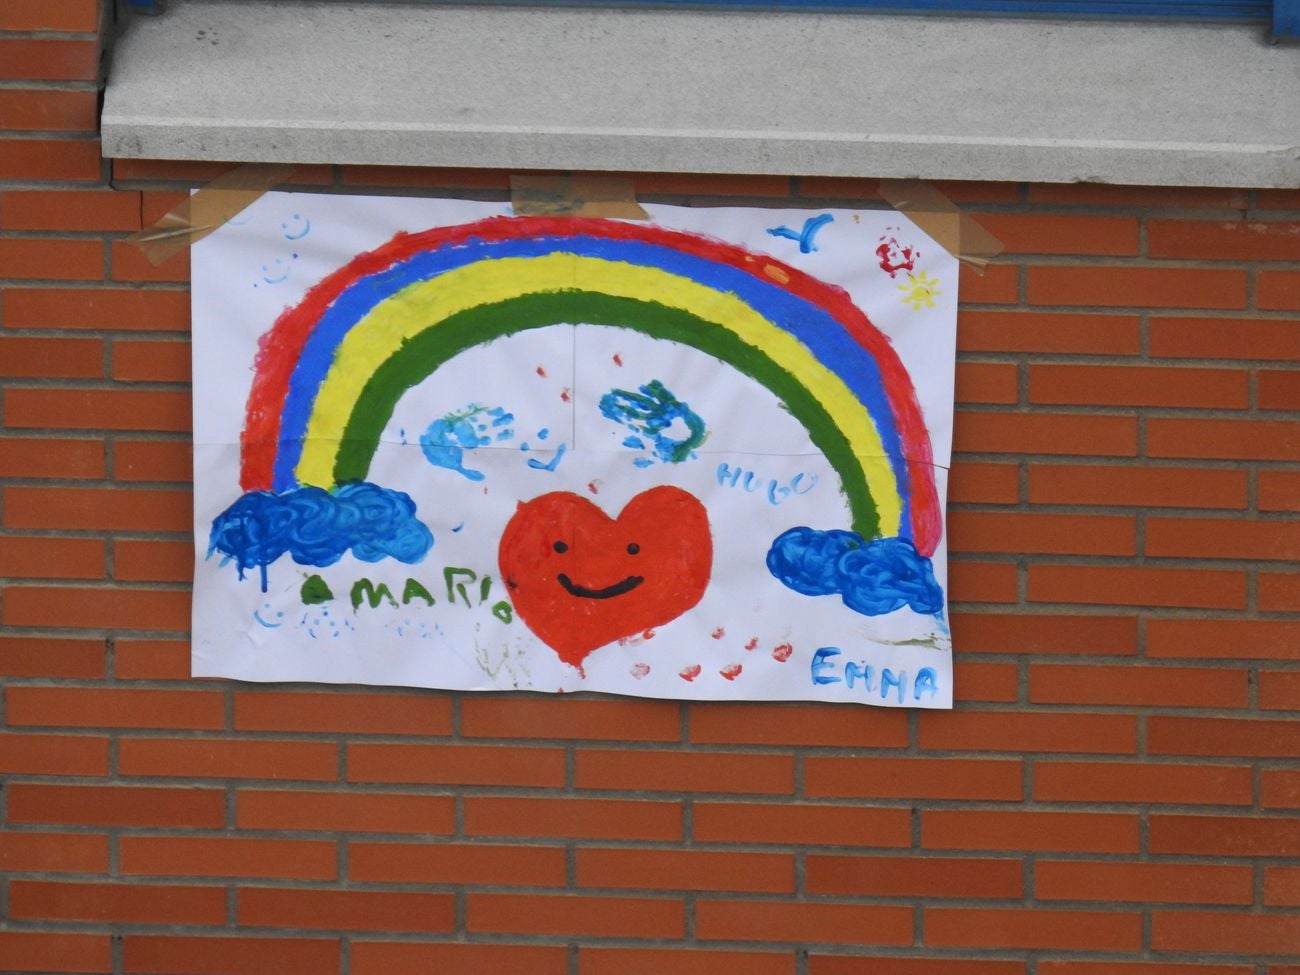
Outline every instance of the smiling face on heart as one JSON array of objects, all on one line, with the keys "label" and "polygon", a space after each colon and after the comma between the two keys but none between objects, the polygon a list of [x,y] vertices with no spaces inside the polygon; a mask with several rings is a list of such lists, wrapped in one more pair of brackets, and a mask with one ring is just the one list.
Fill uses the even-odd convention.
[{"label": "smiling face on heart", "polygon": [[553,492],[521,504],[505,528],[499,547],[499,566],[516,611],[531,630],[566,662],[581,670],[583,661],[595,648],[675,619],[699,602],[708,584],[712,561],[712,542],[706,509],[693,495],[677,487],[659,486],[634,497],[616,518],[612,518],[591,502],[572,492]]}]

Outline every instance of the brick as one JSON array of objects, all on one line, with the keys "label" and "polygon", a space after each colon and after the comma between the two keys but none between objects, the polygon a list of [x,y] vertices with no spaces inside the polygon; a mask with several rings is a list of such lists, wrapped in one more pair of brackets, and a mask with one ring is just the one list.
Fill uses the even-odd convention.
[{"label": "brick", "polygon": [[819,955],[813,954],[809,957],[809,975],[1025,975],[1025,962],[1015,961],[962,959],[953,957],[935,958],[880,958],[876,957]]},{"label": "brick", "polygon": [[718,940],[784,942],[798,944],[911,945],[913,938],[913,910],[909,907],[895,906],[753,901],[749,900],[701,900],[696,902],[696,936],[702,939]]},{"label": "brick", "polygon": [[679,899],[537,894],[483,893],[470,892],[467,896],[466,930],[472,933],[504,933],[530,935],[562,935],[569,939],[582,936],[630,938],[682,938],[685,932],[684,905]]},{"label": "brick", "polygon": [[1000,240],[1006,254],[1028,254],[1136,256],[1138,252],[1138,221],[1135,217],[1080,215],[1000,213],[979,215],[978,222]]},{"label": "brick", "polygon": [[1209,965],[1190,963],[1122,962],[1113,959],[1104,962],[1086,961],[1043,960],[1039,962],[1038,969],[1041,975],[1253,975],[1254,968],[1234,965]]},{"label": "brick", "polygon": [[464,188],[507,190],[510,186],[510,174],[502,170],[486,169],[482,170],[426,167],[346,165],[340,167],[340,175],[343,185],[350,186],[403,187]]},{"label": "brick", "polygon": [[1266,769],[1261,772],[1261,803],[1265,808],[1276,809],[1300,809],[1300,771]]},{"label": "brick", "polygon": [[703,744],[726,744],[835,746],[850,743],[858,747],[887,748],[905,747],[908,741],[905,714],[888,709],[864,708],[828,708],[818,705],[782,703],[695,702],[690,705],[690,741]]},{"label": "brick", "polygon": [[694,805],[693,837],[697,842],[793,845],[837,845],[861,847],[907,847],[911,845],[910,811],[900,808],[874,808],[846,805],[706,802],[697,800]]},{"label": "brick", "polygon": [[1136,520],[1129,516],[1062,515],[1058,514],[1019,512],[954,511],[949,514],[949,544],[954,552],[1015,554],[1022,553],[1104,555],[1132,555],[1136,553]]},{"label": "brick", "polygon": [[1235,189],[1176,187],[1144,187],[1091,183],[1054,184],[1050,183],[1031,183],[1028,188],[1029,203],[1097,207],[1206,209],[1243,210],[1249,205],[1248,191]]},{"label": "brick", "polygon": [[1035,413],[977,412],[961,410],[956,412],[953,450],[960,453],[1037,454],[1087,456],[1112,456],[1133,457],[1137,455],[1137,419],[1129,416]]},{"label": "brick", "polygon": [[0,376],[30,378],[97,378],[103,375],[103,342],[96,339],[77,339],[0,336]]},{"label": "brick", "polygon": [[[193,160],[114,159],[113,164],[114,180],[180,181],[196,185],[206,183],[237,168],[238,164],[226,162],[206,162]],[[334,167],[329,165],[304,165],[296,165],[292,174],[279,188],[284,189],[297,185],[331,185],[334,181]]]},{"label": "brick", "polygon": [[[563,887],[567,885],[566,851],[560,846],[546,847],[481,843],[379,843],[351,841],[348,845],[348,870],[351,881],[366,883],[439,884],[477,886]],[[443,820],[432,817],[430,832],[451,832],[451,799],[447,797],[447,829],[439,829]]]},{"label": "brick", "polygon": [[463,800],[465,834],[478,837],[499,836],[611,839],[680,840],[682,836],[682,805],[678,802],[634,800],[469,796]]},{"label": "brick", "polygon": [[0,676],[27,677],[102,678],[105,673],[105,644],[103,640],[60,639],[56,638],[5,636],[0,638]]},{"label": "brick", "polygon": [[954,684],[961,688],[961,696],[964,701],[1014,703],[1020,699],[1020,667],[1015,663],[975,662],[959,659],[954,661]]},{"label": "brick", "polygon": [[1156,658],[1300,659],[1300,622],[1238,619],[1150,619],[1146,625],[1147,655]]},{"label": "brick", "polygon": [[1136,656],[1138,635],[1137,618],[1124,616],[984,613],[960,613],[955,615],[953,623],[956,644],[965,653],[999,653]]},{"label": "brick", "polygon": [[1172,518],[1148,517],[1146,521],[1146,553],[1151,556],[1294,561],[1300,558],[1300,522],[1295,521],[1192,518]]},{"label": "brick", "polygon": [[37,784],[12,783],[8,788],[8,818],[11,823],[39,823],[72,825],[218,828],[224,824],[224,791],[215,789]]},{"label": "brick", "polygon": [[1243,270],[1197,268],[1086,266],[1029,266],[1028,271],[1028,304],[1100,307],[1219,309],[1246,309],[1247,272]]},{"label": "brick", "polygon": [[793,954],[770,952],[659,948],[622,948],[582,945],[579,949],[579,975],[660,975],[666,971],[677,975],[729,975],[742,971],[748,975],[795,975],[795,958]]},{"label": "brick", "polygon": [[11,328],[103,329],[115,330],[184,331],[190,327],[189,292],[110,288],[52,288],[5,288],[2,293],[5,325]]},{"label": "brick", "polygon": [[788,177],[780,176],[715,173],[702,174],[686,173],[638,173],[631,174],[637,194],[644,196],[657,195],[671,196],[688,195],[743,197],[787,197],[791,195],[791,183]]},{"label": "brick", "polygon": [[443,942],[366,942],[352,938],[350,950],[350,975],[428,975],[431,971],[444,975],[477,975],[484,972],[526,972],[530,975],[568,975],[568,948],[564,946],[527,946],[485,943]]},{"label": "brick", "polygon": [[1259,189],[1255,191],[1256,201],[1256,207],[1260,209],[1282,209],[1287,210],[1300,209],[1300,190],[1274,189]]},{"label": "brick", "polygon": [[793,855],[675,850],[579,849],[576,853],[576,882],[579,887],[643,890],[722,891],[793,893],[795,888],[795,861]]},{"label": "brick", "polygon": [[237,692],[234,696],[234,728],[240,731],[274,731],[410,735],[448,735],[451,731],[451,702],[448,696],[436,696],[427,692],[370,693],[304,692],[279,692],[260,689]]},{"label": "brick", "polygon": [[236,796],[236,825],[242,829],[315,830],[334,832],[450,834],[454,829],[454,801],[450,797],[368,792],[361,793],[316,791],[241,789]]},{"label": "brick", "polygon": [[1059,313],[1015,310],[997,311],[963,309],[958,312],[957,347],[962,352],[1017,352],[1053,354],[1136,355],[1141,352],[1141,322],[1137,315],[1082,313]]},{"label": "brick", "polygon": [[981,603],[1015,603],[1019,601],[1019,571],[1016,564],[966,561],[954,561],[949,564],[949,598],[952,602]]},{"label": "brick", "polygon": [[1034,893],[1038,900],[1054,900],[1150,903],[1250,904],[1253,899],[1253,870],[1245,866],[1124,862],[1054,861],[1038,859],[1034,872]]},{"label": "brick", "polygon": [[142,192],[142,221],[146,227],[153,227],[168,214],[179,207],[188,200],[191,194],[188,190],[165,190],[147,189]]},{"label": "brick", "polygon": [[1231,420],[1149,418],[1147,422],[1147,454],[1154,457],[1211,459],[1300,461],[1300,422],[1285,421]]},{"label": "brick", "polygon": [[225,725],[223,695],[218,691],[192,691],[112,688],[108,687],[74,688],[63,687],[11,686],[5,690],[6,714],[10,725],[74,726],[79,727],[220,729]]},{"label": "brick", "polygon": [[105,471],[104,444],[101,440],[81,439],[54,439],[34,437],[0,437],[0,478],[73,478],[90,480],[102,477]]},{"label": "brick", "polygon": [[97,99],[95,91],[85,91],[31,88],[0,89],[0,128],[19,131],[42,131],[87,132],[96,130],[97,118]]},{"label": "brick", "polygon": [[112,949],[109,934],[81,934],[61,930],[49,932],[19,931],[0,931],[0,957],[11,971],[75,973],[107,973],[112,971]]},{"label": "brick", "polygon": [[147,259],[140,248],[129,243],[115,240],[110,243],[110,280],[117,282],[169,282],[182,283],[190,281],[190,256],[188,248],[175,254],[156,266]]},{"label": "brick", "polygon": [[806,857],[806,888],[808,893],[842,896],[942,898],[1013,899],[1023,898],[1022,862],[1018,859],[965,858],[919,856],[893,857],[811,854]]},{"label": "brick", "polygon": [[108,739],[102,737],[8,733],[0,732],[0,773],[32,775],[70,775],[103,776],[108,774]]},{"label": "brick", "polygon": [[1120,715],[962,710],[951,712],[924,712],[919,714],[919,744],[926,750],[952,750],[1029,752],[1074,752],[1098,754],[1135,754],[1137,744],[1136,722],[1132,716]]},{"label": "brick", "polygon": [[963,306],[974,304],[1013,304],[1019,301],[1019,268],[1013,265],[1001,264],[991,264],[985,267],[982,275],[966,265],[959,266],[959,288],[960,300]]},{"label": "brick", "polygon": [[10,884],[9,903],[11,918],[30,920],[89,921],[120,924],[223,924],[226,919],[226,891],[219,887],[185,887],[144,884],[43,882],[15,880]]},{"label": "brick", "polygon": [[1300,511],[1300,471],[1260,471],[1257,500],[1261,511]]},{"label": "brick", "polygon": [[1241,360],[1293,360],[1300,356],[1300,329],[1291,320],[1165,316],[1153,316],[1148,324],[1150,354],[1157,357]]},{"label": "brick", "polygon": [[514,696],[482,696],[461,699],[461,734],[467,737],[636,741],[677,741],[680,737],[678,704],[664,701],[620,701],[582,700],[569,697],[525,698]]},{"label": "brick", "polygon": [[1241,261],[1300,260],[1300,222],[1282,220],[1220,221],[1156,219],[1149,221],[1147,229],[1147,254],[1155,258],[1196,259],[1219,261]]},{"label": "brick", "polygon": [[1117,366],[1034,363],[1029,366],[1029,402],[1054,405],[1178,407],[1244,409],[1249,405],[1248,373],[1242,369],[1212,369],[1187,367]]},{"label": "brick", "polygon": [[112,348],[112,378],[119,381],[189,382],[191,378],[191,349],[188,342],[164,341],[123,340],[114,342]]},{"label": "brick", "polygon": [[347,753],[348,769],[347,777],[349,782],[562,787],[566,780],[566,754],[562,748],[520,747],[515,745],[349,744]]},{"label": "brick", "polygon": [[155,539],[147,540],[117,539],[114,543],[113,576],[116,580],[158,582],[188,582],[192,577],[195,555],[193,542]]},{"label": "brick", "polygon": [[1207,816],[1152,814],[1149,818],[1149,851],[1155,854],[1179,854],[1221,857],[1286,857],[1300,854],[1300,820],[1292,818],[1268,818],[1255,814],[1232,816]]},{"label": "brick", "polygon": [[3,831],[0,835],[0,869],[6,873],[29,872],[52,873],[107,873],[109,866],[108,837],[100,834]]},{"label": "brick", "polygon": [[242,738],[231,740],[206,739],[124,738],[119,742],[118,771],[127,776],[163,776],[171,778],[242,778],[329,781],[337,777],[338,764],[336,744],[321,742],[260,741]]},{"label": "brick", "polygon": [[921,843],[925,849],[1002,851],[1007,850],[1106,853],[1137,853],[1139,848],[1139,820],[1137,814],[1001,811],[974,809],[923,809],[921,816]]},{"label": "brick", "polygon": [[1286,372],[1278,370],[1262,370],[1257,375],[1259,408],[1267,410],[1290,411],[1300,410],[1300,372],[1292,371]]},{"label": "brick", "polygon": [[0,79],[28,81],[93,81],[98,78],[100,54],[98,42],[91,40],[55,40],[24,38],[0,40]]},{"label": "brick", "polygon": [[117,439],[114,444],[113,476],[118,481],[189,483],[193,480],[192,464],[193,448],[188,442],[176,441],[141,441]]},{"label": "brick", "polygon": [[1201,763],[1193,765],[1156,763],[1148,759],[1138,762],[1103,762],[1036,761],[1033,774],[1033,795],[1036,800],[1052,802],[1127,803],[1156,804],[1160,803],[1183,804],[1250,805],[1252,801],[1252,775],[1249,766],[1214,765]]},{"label": "brick", "polygon": [[105,544],[100,539],[6,536],[0,546],[0,576],[15,578],[60,579],[103,579],[105,570]]},{"label": "brick", "polygon": [[1289,311],[1300,310],[1300,271],[1260,270],[1257,277],[1256,308],[1263,310],[1278,310]]},{"label": "brick", "polygon": [[166,640],[143,640],[117,639],[114,658],[114,674],[118,679],[190,680],[190,646],[188,641]]},{"label": "brick", "polygon": [[1150,707],[1190,707],[1245,708],[1249,702],[1248,672],[1242,668],[1237,670],[1156,666],[1136,666],[1127,662],[1119,666],[1095,665],[1030,664],[1030,702],[1042,704],[1093,704]]},{"label": "brick", "polygon": [[65,0],[53,5],[36,0],[6,0],[6,4],[0,12],[0,30],[21,31],[39,31],[95,32],[99,25],[99,6],[96,0]]},{"label": "brick", "polygon": [[[0,180],[93,182],[101,179],[101,160],[99,139],[8,138],[4,140],[5,153],[0,154]],[[90,242],[99,250],[98,242]]]},{"label": "brick", "polygon": [[338,939],[315,938],[225,937],[205,937],[128,933],[123,936],[123,971],[132,975],[247,975],[254,972],[274,973],[278,975],[327,975],[339,972],[340,946]]},{"label": "brick", "polygon": [[1165,754],[1215,756],[1236,756],[1256,758],[1273,757],[1300,757],[1300,720],[1294,721],[1152,715],[1148,720],[1148,748],[1152,754]]},{"label": "brick", "polygon": [[1246,609],[1245,575],[1241,572],[1175,568],[1061,565],[1030,565],[1028,575],[1028,597],[1031,602],[1134,606],[1157,606],[1214,609]]},{"label": "brick", "polygon": [[1294,957],[1296,944],[1300,944],[1300,917],[1294,913],[1275,915],[1255,915],[1238,912],[1154,911],[1151,916],[1151,947],[1157,951],[1235,953],[1251,955],[1276,955]]},{"label": "brick", "polygon": [[191,425],[189,393],[150,390],[104,389],[5,389],[3,402],[7,426],[14,428],[34,428],[163,431],[188,432]]},{"label": "brick", "polygon": [[968,503],[1015,504],[1019,501],[1020,468],[1018,464],[985,463],[966,461],[952,467],[948,489],[949,502]]},{"label": "brick", "polygon": [[626,749],[577,749],[575,783],[578,789],[720,793],[792,794],[794,789],[794,760],[789,756],[730,753],[712,754],[700,752],[638,751],[632,761]]},{"label": "brick", "polygon": [[[1021,185],[1013,182],[995,182],[979,180],[934,180],[933,186],[953,201],[960,203],[1020,203],[1023,195]],[[972,214],[975,220],[982,223],[985,214]]]},{"label": "brick", "polygon": [[1029,470],[1029,500],[1031,504],[1066,504],[1112,506],[1143,508],[1153,507],[1245,509],[1247,501],[1247,473],[1243,470],[1185,467],[1126,467],[1107,465],[1033,464]]},{"label": "brick", "polygon": [[1018,378],[1018,367],[1012,363],[960,362],[956,365],[955,382],[955,401],[961,403],[977,403],[1013,405],[1019,401]]},{"label": "brick", "polygon": [[1264,870],[1264,905],[1269,906],[1280,906],[1293,907],[1300,906],[1300,867],[1266,866]]},{"label": "brick", "polygon": [[122,836],[120,840],[120,872],[125,875],[232,877],[252,877],[278,879],[333,880],[337,878],[337,845],[331,841],[179,836]]},{"label": "brick", "polygon": [[188,531],[192,525],[192,497],[187,491],[105,488],[55,488],[44,486],[10,487],[4,490],[5,525],[12,528],[35,529],[68,529],[122,531]]},{"label": "brick", "polygon": [[1290,671],[1263,671],[1258,674],[1259,685],[1258,690],[1260,709],[1300,710],[1300,672]]},{"label": "brick", "polygon": [[1044,908],[1022,909],[975,909],[927,907],[924,912],[926,943],[932,947],[964,947],[1048,949],[1074,949],[1092,951],[1139,951],[1142,944],[1142,918],[1139,913],[1053,910]]},{"label": "brick", "polygon": [[415,931],[429,933],[450,933],[455,925],[454,895],[447,893],[290,889],[244,887],[237,894],[237,922],[240,926],[334,930]]},{"label": "brick", "polygon": [[892,758],[873,755],[867,756],[828,756],[808,755],[803,758],[804,794],[810,797],[825,798],[1015,800],[1023,799],[1022,763],[1017,760],[940,759],[912,757]]},{"label": "brick", "polygon": [[43,238],[0,238],[0,265],[6,278],[13,279],[77,280],[97,280],[103,277],[103,252],[101,242],[93,240],[67,240]]}]

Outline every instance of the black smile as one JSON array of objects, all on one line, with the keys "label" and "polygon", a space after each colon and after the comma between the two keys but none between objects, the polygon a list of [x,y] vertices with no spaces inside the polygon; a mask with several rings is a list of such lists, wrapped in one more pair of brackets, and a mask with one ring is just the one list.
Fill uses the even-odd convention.
[{"label": "black smile", "polygon": [[556,579],[568,593],[576,597],[596,599],[610,598],[624,594],[634,589],[644,581],[644,577],[630,576],[615,584],[599,589],[593,589],[573,583],[571,579],[564,573],[559,573]]}]

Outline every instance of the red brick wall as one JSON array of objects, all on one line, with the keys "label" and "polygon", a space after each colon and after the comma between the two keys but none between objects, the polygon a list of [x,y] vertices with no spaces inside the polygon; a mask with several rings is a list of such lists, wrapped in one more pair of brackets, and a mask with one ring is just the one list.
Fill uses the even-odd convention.
[{"label": "red brick wall", "polygon": [[[94,0],[2,0],[0,23],[0,667],[4,688],[0,752],[0,971],[388,975],[407,973],[870,975],[1300,975],[1300,573],[1300,519],[1300,192],[942,184],[1007,245],[984,277],[963,271],[951,533],[958,706],[946,714],[829,706],[684,704],[614,699],[247,685],[187,678],[190,487],[186,255],[155,269],[122,240],[224,166],[100,160],[95,133],[97,38]],[[637,176],[640,196],[663,202],[878,205],[873,180]],[[304,166],[295,184],[502,197],[506,174]]]}]

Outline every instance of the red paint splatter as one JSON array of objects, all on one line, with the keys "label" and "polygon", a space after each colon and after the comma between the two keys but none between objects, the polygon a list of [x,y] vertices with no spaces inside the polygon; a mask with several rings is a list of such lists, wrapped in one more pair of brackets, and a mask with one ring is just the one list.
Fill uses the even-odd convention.
[{"label": "red paint splatter", "polygon": [[720,669],[720,674],[729,681],[734,681],[739,676],[743,669],[743,665],[736,663]]},{"label": "red paint splatter", "polygon": [[600,481],[596,480],[588,482],[587,490],[594,495],[594,494],[598,494]]},{"label": "red paint splatter", "polygon": [[880,267],[894,279],[898,271],[906,271],[910,273],[914,270],[916,259],[920,256],[919,252],[909,245],[900,245],[895,237],[880,237],[880,243],[875,252],[880,260]]},{"label": "red paint splatter", "polygon": [[542,378],[546,378],[547,374],[543,366],[539,365],[536,369],[536,374]]},{"label": "red paint splatter", "polygon": [[561,397],[562,401],[567,403],[571,401],[570,389],[566,387],[561,392]]},{"label": "red paint splatter", "polygon": [[638,662],[633,665],[630,670],[631,676],[639,680],[647,676],[651,671],[651,666],[643,662]]},{"label": "red paint splatter", "polygon": [[793,646],[787,643],[779,645],[772,650],[772,657],[779,662],[787,662],[793,653]]},{"label": "red paint splatter", "polygon": [[688,682],[692,682],[700,675],[702,668],[697,664],[686,667],[679,672],[680,677]]},{"label": "red paint splatter", "polygon": [[616,353],[613,355],[612,359],[615,365],[621,367],[623,366],[623,362],[620,355]]},{"label": "red paint splatter", "polygon": [[720,626],[714,630],[711,634],[712,638],[716,640],[722,639],[725,635],[725,629]]},{"label": "red paint splatter", "polygon": [[656,631],[652,627],[643,631],[641,635],[643,640],[648,640],[653,639],[656,635]]},{"label": "red paint splatter", "polygon": [[745,645],[745,649],[749,651],[753,651],[757,646],[759,642],[757,636],[749,640]]}]

